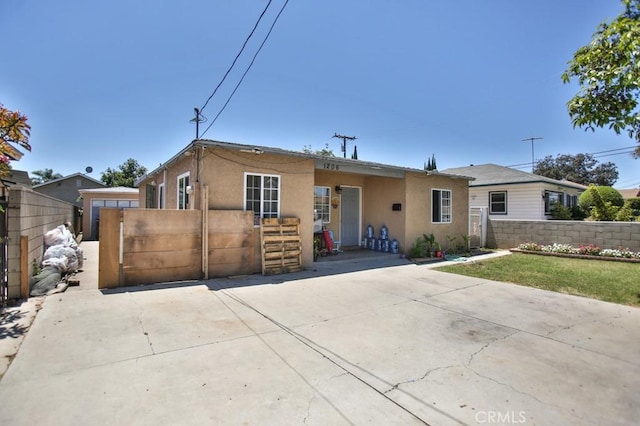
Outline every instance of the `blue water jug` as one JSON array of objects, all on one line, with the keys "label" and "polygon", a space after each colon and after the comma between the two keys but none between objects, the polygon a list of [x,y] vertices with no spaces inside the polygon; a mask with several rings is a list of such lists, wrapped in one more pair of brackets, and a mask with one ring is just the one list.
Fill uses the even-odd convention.
[{"label": "blue water jug", "polygon": [[368,225],[367,228],[367,238],[374,238],[374,229],[372,225]]},{"label": "blue water jug", "polygon": [[388,238],[388,228],[384,225],[383,225],[380,232],[380,238],[384,240],[387,240]]}]

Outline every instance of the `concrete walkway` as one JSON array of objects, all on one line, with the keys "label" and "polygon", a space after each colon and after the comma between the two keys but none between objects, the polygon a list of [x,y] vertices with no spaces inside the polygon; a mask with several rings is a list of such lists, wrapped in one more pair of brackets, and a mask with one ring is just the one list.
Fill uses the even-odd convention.
[{"label": "concrete walkway", "polygon": [[327,262],[311,271],[275,277],[259,276],[128,288],[101,292],[91,277],[97,270],[97,246],[82,242],[87,259],[80,286],[46,298],[20,350],[0,383],[0,424],[316,424],[432,424],[633,424],[640,416],[640,309],[511,285],[447,274],[395,258],[375,259],[371,263]]}]

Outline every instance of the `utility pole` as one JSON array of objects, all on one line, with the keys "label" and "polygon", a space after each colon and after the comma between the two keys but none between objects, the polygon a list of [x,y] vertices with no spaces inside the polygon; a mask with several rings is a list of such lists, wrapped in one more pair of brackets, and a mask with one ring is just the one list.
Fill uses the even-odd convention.
[{"label": "utility pole", "polygon": [[194,108],[195,117],[189,121],[191,122],[195,122],[196,126],[196,139],[199,139],[199,123],[207,121],[206,120],[206,118],[201,114],[199,109],[198,108]]},{"label": "utility pole", "polygon": [[532,163],[531,161],[532,172],[533,174],[535,162],[534,159],[534,140],[539,140],[544,138],[542,137],[528,137],[530,138],[525,138],[521,140],[524,141],[530,141],[531,143],[531,153]]},{"label": "utility pole", "polygon": [[339,138],[343,140],[341,148],[341,150],[343,153],[344,158],[346,158],[346,153],[347,149],[346,142],[348,140],[352,141],[356,139],[358,139],[354,136],[345,136],[335,133],[333,137],[334,138]]}]

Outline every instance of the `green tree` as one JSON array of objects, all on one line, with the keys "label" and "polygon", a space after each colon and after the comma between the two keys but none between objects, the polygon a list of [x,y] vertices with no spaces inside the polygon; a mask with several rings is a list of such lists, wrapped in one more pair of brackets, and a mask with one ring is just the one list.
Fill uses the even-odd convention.
[{"label": "green tree", "polygon": [[142,166],[134,159],[129,159],[119,166],[117,171],[108,167],[107,170],[101,173],[101,179],[108,187],[116,187],[120,186],[125,187],[135,187],[135,180],[144,175],[147,171],[146,167]]},{"label": "green tree", "polygon": [[617,214],[621,207],[615,205],[609,201],[605,201],[595,185],[590,185],[587,191],[590,195],[593,202],[590,211],[590,216],[593,220],[600,221],[611,221],[615,220]]},{"label": "green tree", "polygon": [[35,177],[31,177],[31,181],[33,185],[40,184],[52,180],[64,177],[59,173],[54,173],[52,169],[46,168],[42,170],[37,170],[32,172],[32,175],[35,175]]},{"label": "green tree", "polygon": [[424,169],[427,171],[433,171],[437,170],[437,166],[435,156],[436,155],[432,154],[432,157],[428,159],[427,163],[425,163]]},{"label": "green tree", "polygon": [[12,152],[16,150],[12,145],[16,145],[25,149],[31,152],[31,148],[29,141],[31,127],[27,122],[27,116],[18,111],[12,111],[6,108],[0,102],[0,176],[6,175],[10,168],[10,163],[12,156]]},{"label": "green tree", "polygon": [[[638,100],[640,93],[640,22],[640,0],[621,0],[625,10],[609,23],[604,22],[599,25],[589,44],[578,49],[562,76],[563,83],[568,83],[575,78],[580,86],[580,90],[567,104],[569,114],[575,127],[585,127],[592,130],[596,127],[602,128],[607,126],[618,134],[625,131],[640,144],[640,116],[638,108]],[[640,157],[640,145],[633,154],[636,158]]]},{"label": "green tree", "polygon": [[605,202],[609,202],[612,206],[620,207],[624,204],[624,200],[619,191],[609,186],[602,186],[590,185],[590,189],[581,194],[578,201],[579,206],[586,212],[590,211],[594,204],[594,193],[591,189],[592,186],[597,193],[598,193],[600,198]]},{"label": "green tree", "polygon": [[303,148],[302,152],[306,153],[307,154],[312,154],[324,156],[335,157],[335,155],[332,150],[331,148],[330,150],[328,143],[325,143],[325,147],[324,148],[319,150],[313,151],[311,145],[305,145]]},{"label": "green tree", "polygon": [[547,177],[558,180],[567,180],[584,185],[588,185],[592,183],[599,186],[611,186],[618,180],[618,173],[616,165],[611,162],[599,164],[597,160],[590,154],[577,154],[575,155],[565,154],[556,156],[557,157],[547,156],[538,162],[533,172],[538,175]]}]

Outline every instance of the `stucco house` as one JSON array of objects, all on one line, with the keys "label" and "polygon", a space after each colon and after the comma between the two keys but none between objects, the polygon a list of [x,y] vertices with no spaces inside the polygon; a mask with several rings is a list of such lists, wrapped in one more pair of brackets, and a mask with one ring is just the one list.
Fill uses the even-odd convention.
[{"label": "stucco house", "polygon": [[506,167],[493,164],[485,164],[447,169],[443,172],[450,174],[459,174],[475,178],[469,185],[469,204],[471,208],[485,208],[489,216],[498,219],[539,220],[551,219],[551,207],[557,202],[572,208],[577,205],[579,195],[589,187],[569,181],[561,181]]},{"label": "stucco house", "polygon": [[33,186],[33,190],[35,191],[72,204],[78,207],[82,207],[82,201],[80,198],[79,190],[86,189],[104,188],[107,186],[104,183],[81,173],[77,173],[63,177],[47,181]]},{"label": "stucco house", "polygon": [[313,264],[313,241],[314,225],[321,221],[345,247],[360,246],[368,225],[374,226],[376,237],[384,224],[388,229],[388,238],[397,240],[402,251],[424,233],[433,233],[438,241],[446,243],[448,235],[466,235],[468,231],[468,177],[343,158],[324,156],[270,147],[198,139],[193,141],[169,160],[137,181],[140,192],[140,207],[155,209],[238,210],[254,212],[254,226],[259,227],[261,218],[275,218],[296,217],[300,219],[304,267]]},{"label": "stucco house", "polygon": [[99,236],[100,209],[103,207],[112,208],[137,208],[139,205],[139,192],[138,188],[119,187],[100,187],[102,188],[82,189],[77,191],[80,195],[82,200],[83,212],[82,222],[83,238],[87,240],[97,240]]}]

